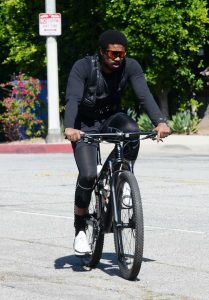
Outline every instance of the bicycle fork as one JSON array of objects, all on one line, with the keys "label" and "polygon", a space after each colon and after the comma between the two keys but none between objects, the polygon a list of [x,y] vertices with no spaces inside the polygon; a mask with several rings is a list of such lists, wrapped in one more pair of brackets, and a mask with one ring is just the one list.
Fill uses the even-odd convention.
[{"label": "bicycle fork", "polygon": [[123,258],[124,248],[123,250],[122,235],[117,233],[124,229],[123,228],[121,221],[121,217],[119,213],[118,215],[118,205],[116,197],[116,189],[115,189],[117,177],[118,177],[118,173],[113,173],[112,170],[112,162],[109,162],[109,164],[111,175],[112,180],[111,185],[111,193],[113,214],[113,224],[116,228],[116,233],[113,233],[117,236],[116,240],[117,246],[117,255],[118,261],[121,261]]}]

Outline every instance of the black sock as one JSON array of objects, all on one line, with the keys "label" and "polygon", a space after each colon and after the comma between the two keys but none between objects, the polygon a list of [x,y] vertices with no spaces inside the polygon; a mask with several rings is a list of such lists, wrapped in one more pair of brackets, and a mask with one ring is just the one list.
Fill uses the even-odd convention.
[{"label": "black sock", "polygon": [[86,215],[82,215],[84,216],[76,215],[75,213],[74,218],[74,223],[75,231],[75,235],[77,235],[81,230],[84,231],[86,230]]}]

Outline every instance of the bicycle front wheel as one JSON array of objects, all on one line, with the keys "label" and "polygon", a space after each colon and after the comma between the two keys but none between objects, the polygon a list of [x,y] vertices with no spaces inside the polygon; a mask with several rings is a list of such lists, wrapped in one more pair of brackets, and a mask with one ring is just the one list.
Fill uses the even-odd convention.
[{"label": "bicycle front wheel", "polygon": [[135,280],[140,270],[143,256],[144,235],[143,214],[140,192],[135,176],[129,171],[123,171],[118,177],[116,185],[116,198],[118,213],[119,225],[115,224],[114,227],[114,237],[115,247],[117,255],[119,268],[123,277],[128,280]]}]

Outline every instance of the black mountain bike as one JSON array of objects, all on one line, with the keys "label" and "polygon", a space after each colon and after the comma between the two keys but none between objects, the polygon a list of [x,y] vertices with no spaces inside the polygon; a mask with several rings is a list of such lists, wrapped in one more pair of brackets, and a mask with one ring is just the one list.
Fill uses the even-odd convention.
[{"label": "black mountain bike", "polygon": [[[136,133],[132,132],[128,133],[118,132],[119,133],[96,134],[83,134],[81,138],[87,143],[98,143],[97,154],[98,174],[93,188],[92,197],[89,208],[89,215],[87,221],[87,228],[86,233],[89,244],[92,250],[92,254],[83,259],[85,265],[91,268],[95,268],[99,262],[102,255],[105,233],[114,232],[114,241],[118,264],[122,277],[128,280],[135,280],[140,270],[143,256],[144,232],[142,203],[138,184],[133,172],[133,166],[131,162],[125,160],[123,153],[124,144],[131,140],[140,139],[140,135],[145,135],[142,139],[150,138],[155,140],[156,132],[142,132]],[[100,144],[103,140],[115,144],[114,149],[106,160],[102,166],[101,160]]]}]

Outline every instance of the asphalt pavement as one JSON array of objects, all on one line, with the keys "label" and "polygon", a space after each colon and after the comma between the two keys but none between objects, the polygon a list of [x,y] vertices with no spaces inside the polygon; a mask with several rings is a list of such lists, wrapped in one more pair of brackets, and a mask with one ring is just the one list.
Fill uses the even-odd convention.
[{"label": "asphalt pavement", "polygon": [[[207,300],[209,293],[209,257],[208,253],[209,245],[209,158],[209,136],[177,136],[171,135],[161,143],[150,141],[142,141],[140,153],[135,165],[135,174],[139,183],[143,202],[145,230],[145,243],[143,264],[139,275],[136,281],[130,282],[121,278],[116,261],[112,234],[106,235],[104,250],[101,262],[96,269],[90,271],[84,268],[80,260],[73,255],[73,213],[74,191],[77,175],[77,169],[71,151],[65,153],[59,148],[56,153],[18,152],[0,154],[0,260],[0,299],[5,300],[41,300],[84,299],[103,300],[110,299],[117,300],[121,299],[160,300]],[[111,148],[106,143],[103,147],[103,158]]]}]

